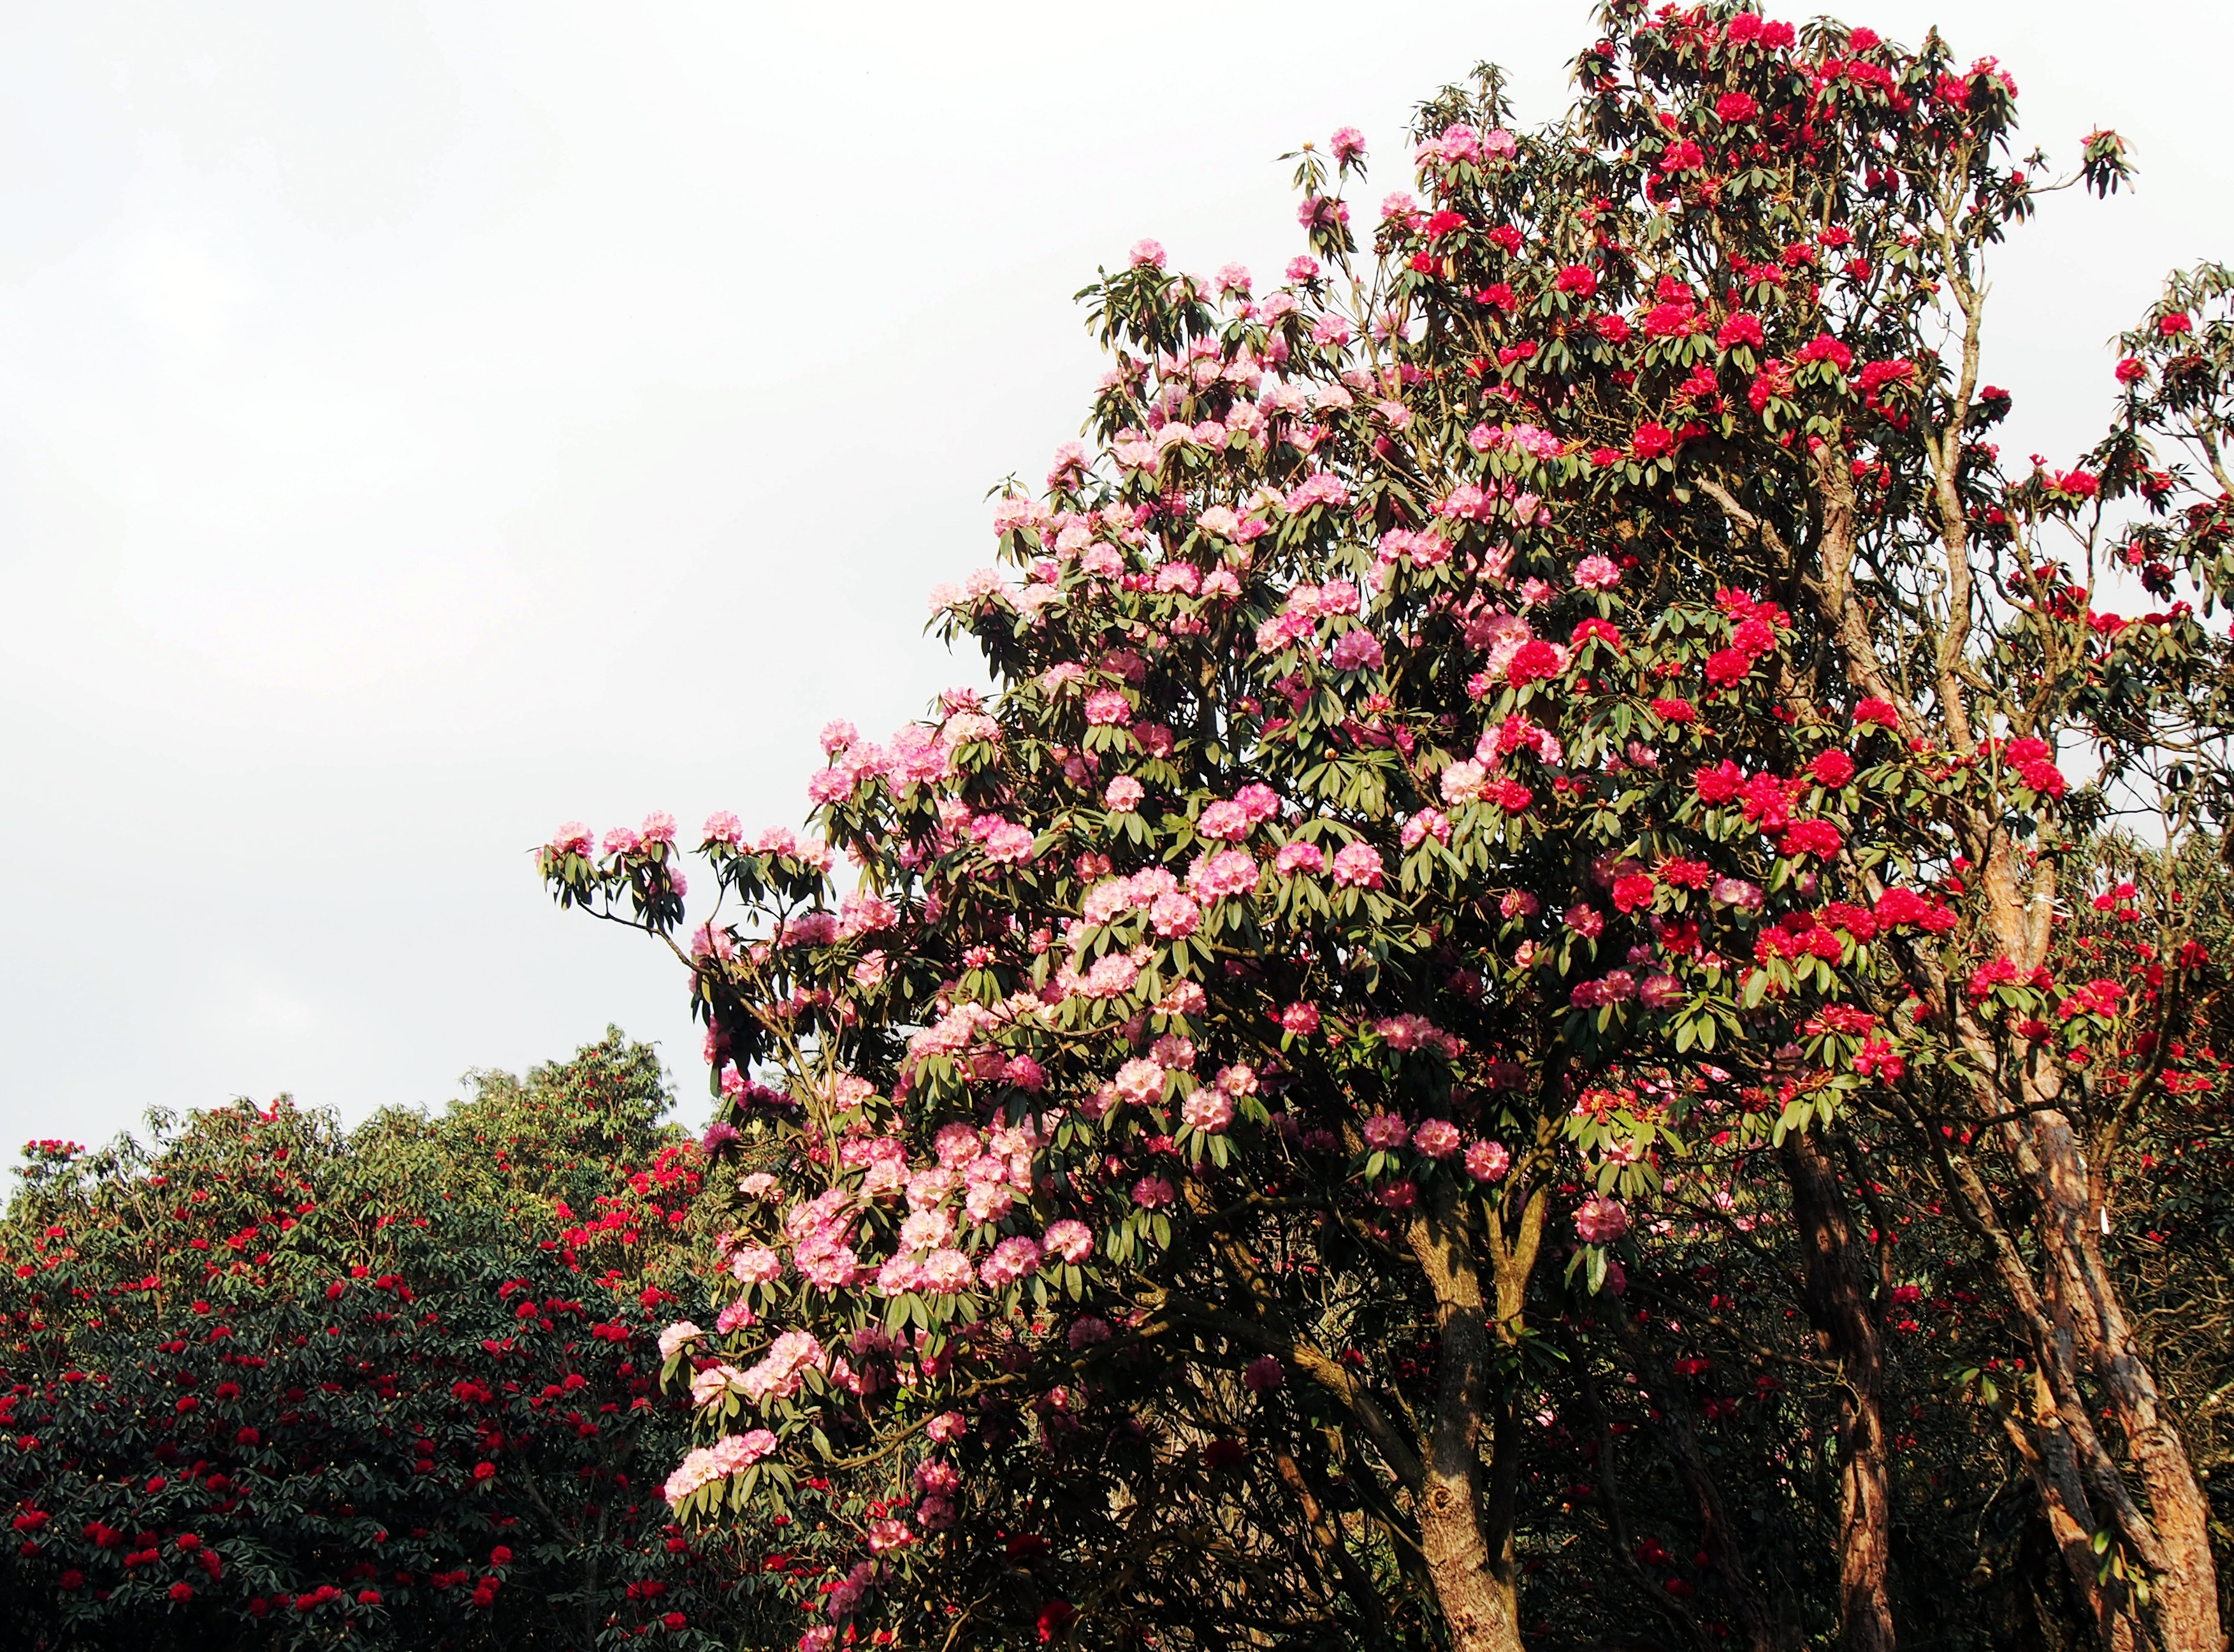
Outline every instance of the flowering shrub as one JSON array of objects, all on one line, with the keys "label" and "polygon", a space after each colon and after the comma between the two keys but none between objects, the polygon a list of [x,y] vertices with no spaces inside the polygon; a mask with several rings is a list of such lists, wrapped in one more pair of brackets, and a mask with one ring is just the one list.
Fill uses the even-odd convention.
[{"label": "flowering shrub", "polygon": [[[673,1522],[658,1485],[685,1443],[676,1419],[655,1403],[656,1337],[687,1243],[643,1165],[697,1155],[656,1123],[666,1100],[650,1051],[611,1040],[520,1081],[483,1074],[478,1098],[437,1120],[383,1114],[349,1135],[284,1102],[159,1120],[154,1148],[93,1153],[38,1143],[4,1228],[5,1440],[0,1479],[17,1538],[7,1565],[11,1642],[29,1646],[212,1644],[583,1647],[652,1636],[662,1645],[728,1645],[752,1610],[735,1540],[689,1534]],[[617,1181],[628,1227],[567,1231],[564,1193],[587,1205]]]},{"label": "flowering shrub", "polygon": [[[2094,133],[2067,179],[2009,158],[2017,88],[1995,62],[1719,5],[1654,13],[1612,3],[1568,124],[1516,133],[1494,74],[1423,106],[1403,192],[1358,208],[1368,153],[1354,131],[1297,157],[1304,247],[1277,281],[1174,274],[1153,241],[1087,293],[1113,365],[1044,489],[996,506],[998,567],[933,592],[935,629],[977,643],[994,675],[880,743],[834,722],[808,790],[817,838],[712,818],[698,842],[722,902],[690,935],[691,982],[726,1133],[724,1312],[669,1329],[665,1374],[688,1390],[709,1443],[670,1485],[681,1519],[788,1518],[809,1472],[859,1488],[855,1562],[827,1577],[801,1648],[882,1635],[974,1646],[1434,1637],[1463,1649],[1519,1645],[1548,1330],[1619,1322],[1630,1268],[1665,1267],[1667,1177],[1704,1142],[1775,1163],[1808,1321],[1845,1386],[1821,1397],[1841,1461],[1824,1597],[1850,1645],[1892,1643],[1885,1292],[1871,1289],[1847,1146],[1890,1154],[1971,1244],[2028,1381],[1978,1394],[2087,1619],[2110,1643],[2218,1652],[2209,1505],[2126,1314],[2107,1246],[2124,1130],[2211,1083],[2217,1063],[2170,1037],[2213,968],[2171,885],[2114,970],[2097,968],[2058,909],[2092,896],[2102,833],[2120,812],[2151,813],[2175,845],[2224,826],[2227,645],[2202,625],[2223,591],[2225,278],[2181,276],[2126,348],[2113,432],[2070,467],[2005,472],[1991,437],[2010,400],[1978,379],[1988,252],[2053,187],[2120,186],[2120,140]],[[541,859],[557,898],[672,936],[687,924],[674,823],[559,832]],[[1744,1554],[1725,1550],[1714,1626],[1772,1645],[1784,1632]],[[2095,610],[2122,565],[2168,605],[2133,622]]]}]

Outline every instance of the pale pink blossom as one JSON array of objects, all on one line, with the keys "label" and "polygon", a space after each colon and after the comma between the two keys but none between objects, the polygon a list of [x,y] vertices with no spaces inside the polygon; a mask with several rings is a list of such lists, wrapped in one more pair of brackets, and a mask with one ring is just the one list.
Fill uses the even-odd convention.
[{"label": "pale pink blossom", "polygon": [[1259,824],[1278,814],[1280,805],[1278,796],[1271,787],[1261,783],[1252,783],[1239,789],[1233,800],[1251,824]]},{"label": "pale pink blossom", "polygon": [[1763,893],[1760,886],[1738,878],[1724,876],[1716,879],[1710,890],[1710,898],[1715,903],[1749,911],[1758,910],[1763,903]]},{"label": "pale pink blossom", "polygon": [[1247,836],[1252,823],[1237,801],[1217,801],[1205,807],[1196,825],[1198,836],[1217,841],[1238,841]]},{"label": "pale pink blossom", "polygon": [[1120,1068],[1114,1081],[1120,1098],[1137,1105],[1147,1105],[1160,1100],[1166,1077],[1165,1068],[1153,1059],[1135,1058],[1127,1061]]},{"label": "pale pink blossom", "polygon": [[951,1211],[942,1207],[913,1211],[903,1220],[898,1243],[904,1251],[928,1250],[944,1247],[952,1237],[955,1229],[955,1218]]},{"label": "pale pink blossom", "polygon": [[1620,583],[1621,574],[1618,566],[1608,557],[1595,553],[1585,557],[1578,563],[1574,571],[1575,584],[1584,589],[1600,591],[1612,589]]},{"label": "pale pink blossom", "polygon": [[748,1245],[739,1250],[730,1257],[729,1270],[738,1281],[749,1284],[769,1283],[781,1277],[783,1265],[780,1255],[774,1250],[756,1245]]},{"label": "pale pink blossom", "polygon": [[798,1391],[803,1370],[827,1368],[827,1356],[818,1339],[806,1331],[788,1331],[778,1336],[760,1361],[743,1374],[739,1384],[748,1399],[756,1404],[771,1396],[787,1398]]},{"label": "pale pink blossom", "polygon": [[1369,889],[1380,888],[1382,881],[1383,864],[1380,852],[1369,845],[1361,841],[1349,844],[1334,856],[1330,867],[1331,878],[1337,885],[1347,885]]},{"label": "pale pink blossom", "polygon": [[1440,1119],[1428,1119],[1421,1121],[1412,1133],[1413,1146],[1425,1157],[1439,1160],[1447,1158],[1458,1150],[1460,1141],[1460,1133],[1454,1125]]},{"label": "pale pink blossom", "polygon": [[692,1404],[701,1408],[713,1405],[734,1389],[742,1391],[744,1374],[728,1363],[717,1363],[694,1374],[689,1383],[689,1393]]},{"label": "pale pink blossom", "polygon": [[1188,889],[1199,898],[1213,901],[1252,891],[1259,876],[1256,862],[1244,851],[1229,849],[1201,855],[1191,865],[1187,878]]},{"label": "pale pink blossom", "polygon": [[693,1492],[715,1479],[740,1472],[774,1452],[776,1443],[774,1434],[767,1429],[754,1429],[742,1435],[728,1435],[711,1446],[691,1450],[663,1486],[663,1494],[670,1505],[678,1505]]},{"label": "pale pink blossom", "polygon": [[924,1263],[921,1271],[922,1288],[933,1294],[951,1295],[967,1290],[975,1281],[975,1271],[966,1256],[959,1250],[949,1248],[934,1251]]},{"label": "pale pink blossom", "polygon": [[741,1296],[726,1305],[717,1317],[716,1329],[724,1335],[739,1329],[749,1327],[757,1322],[757,1317],[746,1300]]},{"label": "pale pink blossom", "polygon": [[1001,1241],[978,1269],[979,1279],[990,1288],[999,1289],[1038,1271],[1042,1261],[1039,1245],[1028,1237],[1013,1236]]},{"label": "pale pink blossom", "polygon": [[1174,983],[1157,1002],[1155,1008],[1159,1013],[1170,1016],[1195,1016],[1202,1014],[1206,1003],[1206,996],[1198,983],[1182,980]]},{"label": "pale pink blossom", "polygon": [[887,1518],[870,1521],[867,1530],[867,1544],[872,1553],[880,1554],[905,1548],[918,1540],[914,1530],[900,1520]]},{"label": "pale pink blossom", "polygon": [[928,1459],[917,1465],[912,1478],[916,1489],[920,1493],[936,1496],[950,1496],[959,1490],[961,1483],[960,1472],[949,1461]]},{"label": "pale pink blossom", "polygon": [[1465,1166],[1469,1176],[1478,1182],[1486,1184],[1497,1182],[1504,1176],[1510,1164],[1510,1155],[1502,1144],[1491,1140],[1476,1140],[1469,1145],[1465,1154]]},{"label": "pale pink blossom", "polygon": [[1574,1219],[1576,1232],[1585,1244],[1598,1244],[1617,1240],[1629,1230],[1630,1215],[1618,1200],[1594,1196],[1577,1211]]},{"label": "pale pink blossom", "polygon": [[1119,775],[1111,780],[1105,789],[1104,800],[1106,806],[1114,813],[1128,813],[1134,812],[1144,796],[1144,789],[1140,781],[1128,775]]},{"label": "pale pink blossom", "polygon": [[1043,1237],[1047,1250],[1073,1266],[1081,1263],[1092,1253],[1094,1244],[1092,1231],[1081,1222],[1068,1218],[1049,1224]]},{"label": "pale pink blossom", "polygon": [[1173,892],[1158,897],[1149,909],[1150,920],[1157,936],[1166,938],[1182,938],[1193,933],[1199,924],[1201,910],[1195,901],[1185,894]]},{"label": "pale pink blossom", "polygon": [[1362,1132],[1368,1146],[1384,1150],[1401,1147],[1409,1137],[1408,1127],[1401,1117],[1386,1112],[1375,1112],[1364,1121]]},{"label": "pale pink blossom", "polygon": [[1336,642],[1329,656],[1330,664],[1338,670],[1378,669],[1384,663],[1384,654],[1379,640],[1369,631],[1360,627],[1345,631]]},{"label": "pale pink blossom", "polygon": [[1151,1058],[1168,1070],[1192,1071],[1197,1054],[1196,1048],[1191,1040],[1175,1032],[1157,1038],[1150,1051]]},{"label": "pale pink blossom", "polygon": [[1200,1134],[1221,1135],[1230,1127],[1235,1114],[1234,1102],[1231,1095],[1222,1089],[1211,1087],[1199,1087],[1188,1095],[1181,1108],[1181,1117],[1184,1123]]},{"label": "pale pink blossom", "polygon": [[1001,820],[988,833],[983,840],[984,850],[989,859],[1003,863],[1017,864],[1028,862],[1033,858],[1035,835],[1029,826]]},{"label": "pale pink blossom", "polygon": [[1462,760],[1451,764],[1443,770],[1440,780],[1440,791],[1445,802],[1454,807],[1479,802],[1487,780],[1487,771],[1482,763],[1471,760]]},{"label": "pale pink blossom", "polygon": [[1448,817],[1440,810],[1429,806],[1422,809],[1405,820],[1400,831],[1400,842],[1406,850],[1415,848],[1431,836],[1440,844],[1448,844],[1451,830]]}]

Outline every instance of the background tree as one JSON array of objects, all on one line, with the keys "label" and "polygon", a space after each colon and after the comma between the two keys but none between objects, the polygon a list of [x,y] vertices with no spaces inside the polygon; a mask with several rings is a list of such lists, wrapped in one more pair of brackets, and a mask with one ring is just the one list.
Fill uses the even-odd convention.
[{"label": "background tree", "polygon": [[278,1103],[154,1120],[151,1145],[125,1140],[95,1154],[42,1143],[0,1227],[9,1442],[0,1457],[18,1546],[3,1570],[11,1636],[27,1647],[608,1646],[645,1634],[675,1645],[727,1646],[754,1621],[736,1535],[689,1536],[671,1524],[658,1487],[685,1442],[677,1418],[653,1402],[653,1317],[689,1280],[689,1201],[698,1183],[696,1148],[661,1119],[670,1100],[651,1050],[613,1035],[524,1079],[478,1074],[475,1095],[436,1118],[392,1110],[344,1134],[330,1116]]}]

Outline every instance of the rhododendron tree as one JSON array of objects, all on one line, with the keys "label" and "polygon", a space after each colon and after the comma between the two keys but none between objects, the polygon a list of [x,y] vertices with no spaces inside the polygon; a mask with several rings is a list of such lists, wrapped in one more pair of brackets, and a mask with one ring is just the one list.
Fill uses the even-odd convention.
[{"label": "rhododendron tree", "polygon": [[[1570,1309],[1597,1322],[1668,1232],[1666,1179],[1708,1140],[1770,1152],[1819,1355],[1839,1368],[1834,1620],[1852,1647],[1893,1642],[1883,1329],[1848,1148],[1897,1159],[1977,1247],[2028,1376],[1980,1393],[2102,1641],[2217,1652],[2208,1508],[2107,1260],[2122,1132],[2178,1103],[2168,1031],[2212,977],[2178,902],[2138,908],[2116,970],[2096,969],[2061,919],[2091,898],[2100,833],[2137,813],[2170,846],[2224,826],[2226,643],[2205,630],[2223,580],[2224,279],[2182,276],[2125,346],[2111,434],[2068,464],[2004,467],[1991,437],[2010,399],[1979,380],[1989,254],[2055,188],[2112,192],[2126,174],[2115,135],[2089,134],[2067,175],[2013,152],[2016,86],[1995,61],[1715,5],[1654,13],[1611,4],[1567,123],[1519,132],[1493,72],[1429,101],[1376,208],[1356,133],[1296,155],[1303,246],[1281,276],[1177,274],[1153,241],[1088,291],[1113,366],[1044,485],[996,506],[996,565],[933,593],[937,631],[977,645],[993,674],[881,742],[830,724],[807,835],[707,821],[701,908],[687,917],[676,824],[558,833],[540,860],[558,898],[663,935],[688,965],[735,1180],[722,1323],[676,1327],[668,1353],[713,1441],[670,1488],[689,1520],[787,1512],[807,1473],[849,1475],[872,1500],[801,1646],[884,1632],[970,1646],[1440,1637],[1463,1649],[1519,1644],[1526,1470]],[[1727,1566],[1716,1585],[1755,1645],[1789,1635]],[[2129,573],[2166,605],[2131,622],[2098,607]]]},{"label": "rhododendron tree", "polygon": [[[655,1402],[658,1329],[674,1312],[660,1279],[684,1288],[696,1148],[659,1119],[668,1099],[651,1052],[614,1038],[526,1077],[479,1074],[479,1095],[437,1120],[389,1113],[344,1136],[329,1118],[282,1102],[157,1120],[154,1142],[92,1152],[37,1143],[0,1230],[1,1488],[14,1535],[0,1568],[12,1646],[588,1646],[656,1636],[663,1646],[727,1647],[781,1587],[734,1533],[684,1531],[658,1491],[688,1440],[683,1420]],[[601,1227],[565,1215],[570,1198],[621,1219]]]}]

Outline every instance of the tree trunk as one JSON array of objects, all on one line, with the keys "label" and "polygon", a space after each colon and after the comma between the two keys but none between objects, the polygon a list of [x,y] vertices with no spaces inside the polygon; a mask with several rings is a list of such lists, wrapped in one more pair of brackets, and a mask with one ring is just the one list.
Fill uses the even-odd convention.
[{"label": "tree trunk", "polygon": [[2019,1161],[2040,1213],[2039,1235],[2046,1274],[2044,1296],[2059,1333],[2054,1353],[2075,1382],[2082,1369],[2094,1383],[2146,1488],[2155,1552],[2139,1555],[2154,1573],[2155,1629],[2165,1652],[2221,1652],[2224,1643],[2209,1532],[2210,1511],[2181,1438],[2165,1412],[2159,1389],[2139,1350],[2101,1252],[2100,1227],[2107,1221],[2107,1210],[2093,1205],[2084,1160],[2069,1122],[2060,1111],[2033,1113],[2023,1126]]},{"label": "tree trunk", "polygon": [[1423,1557],[1453,1652],[1521,1652],[1515,1581],[1506,1561],[1506,1533],[1493,1544],[1485,1530],[1482,1436],[1493,1388],[1489,1307],[1454,1196],[1444,1189],[1431,1209],[1410,1223],[1407,1237],[1436,1300],[1441,1342],[1434,1407],[1421,1445],[1422,1482],[1414,1499]]},{"label": "tree trunk", "polygon": [[[1992,1124],[1982,1140],[1996,1139],[2009,1154],[2033,1212],[2028,1229],[2038,1243],[2041,1272],[2020,1250],[1974,1163],[1943,1153],[1941,1172],[1981,1237],[2030,1341],[2039,1380],[2021,1446],[2066,1557],[2074,1590],[2094,1604],[2106,1645],[2118,1648],[2146,1642],[2138,1597],[2114,1577],[2104,1581],[2092,1541],[2104,1526],[2152,1581],[2154,1638],[2165,1652],[2224,1652],[2205,1498],[2135,1344],[2119,1296],[2102,1259],[2098,1229],[2107,1212],[2095,1202],[2076,1136],[2064,1111],[2061,1072],[2035,1055],[2020,1072],[2008,1104],[1990,1087],[1981,1094]],[[2139,1508],[2097,1423],[2083,1380],[2088,1377],[2148,1495],[2150,1511]],[[1993,1068],[1992,1041],[1965,1016],[1964,1040]]]},{"label": "tree trunk", "polygon": [[1786,1135],[1782,1152],[1793,1190],[1799,1235],[1806,1255],[1805,1292],[1807,1310],[1824,1350],[1838,1360],[1842,1376],[1839,1440],[1841,1503],[1839,1541],[1840,1637],[1846,1652],[1894,1652],[1896,1637],[1889,1596],[1890,1499],[1888,1455],[1881,1406],[1884,1367],[1880,1333],[1866,1279],[1865,1259],[1832,1164],[1815,1138],[1797,1130]]},{"label": "tree trunk", "polygon": [[[2209,1505],[2136,1343],[2101,1251],[2109,1166],[2103,1166],[2099,1194],[2067,1111],[2063,1068],[2035,1050],[2000,1084],[1981,1091],[1996,1117],[1991,1128],[2012,1159],[2034,1209],[2042,1277],[2028,1316],[2035,1349],[2100,1517],[2122,1539],[2132,1558],[2152,1574],[2154,1628],[2163,1652],[2224,1652],[2211,1540]],[[2034,869],[2025,899],[2008,846],[1997,840],[1981,863],[1994,936],[2024,971],[2045,963],[2054,885],[2052,864]],[[2087,1375],[2145,1487],[2150,1508],[2142,1512],[2095,1428],[2080,1381]],[[1988,1056],[1984,1071],[1996,1071],[1991,1040],[1967,1014],[1964,1041]],[[1998,1261],[2005,1276],[2020,1271],[2029,1293],[2033,1270],[2004,1243]]]}]

